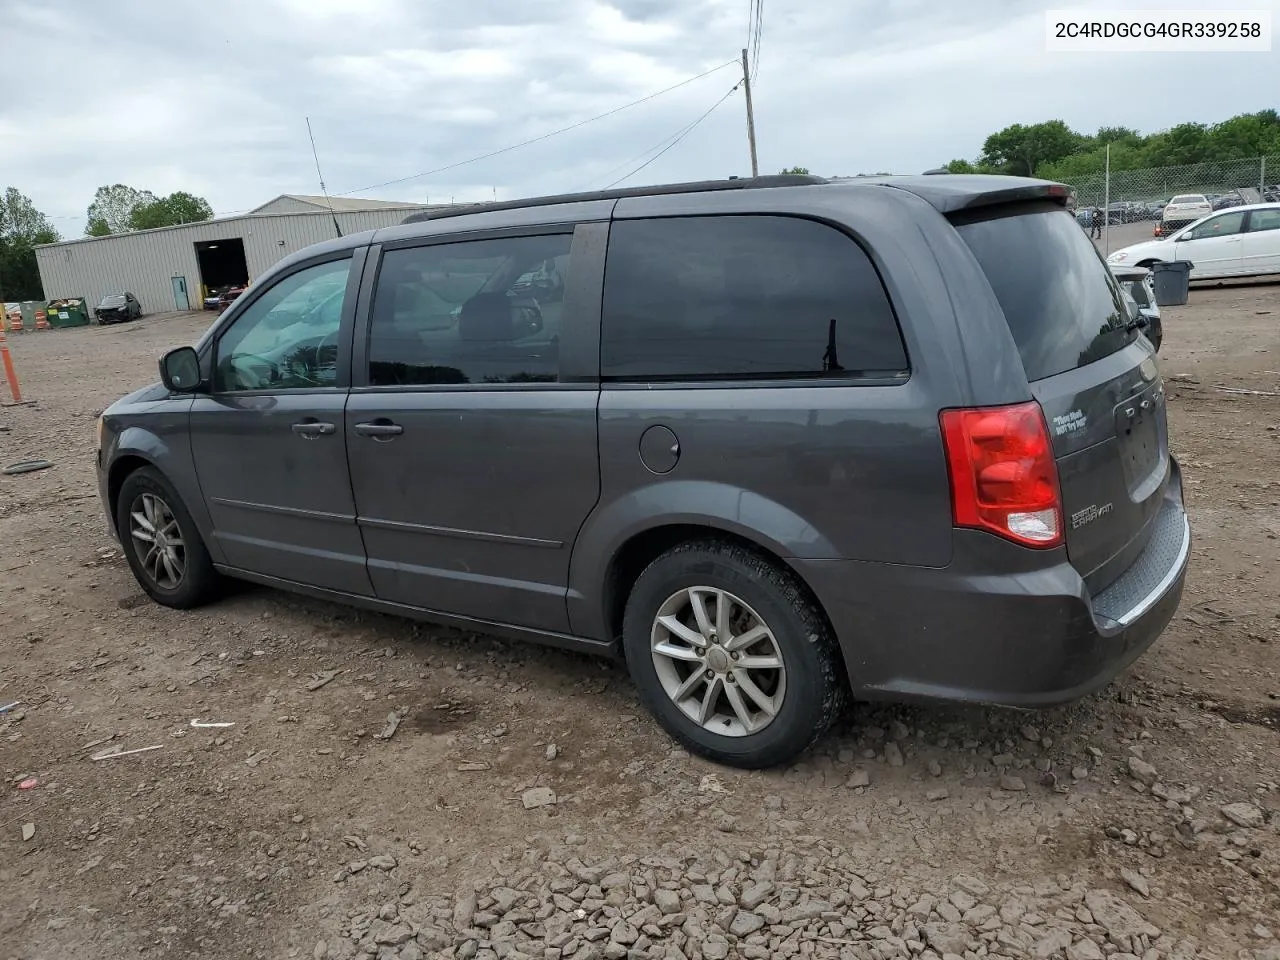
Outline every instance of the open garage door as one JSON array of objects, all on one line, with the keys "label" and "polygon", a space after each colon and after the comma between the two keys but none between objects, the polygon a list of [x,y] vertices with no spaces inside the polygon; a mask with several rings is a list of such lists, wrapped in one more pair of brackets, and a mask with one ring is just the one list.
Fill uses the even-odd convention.
[{"label": "open garage door", "polygon": [[243,241],[240,237],[220,240],[195,242],[195,247],[200,274],[201,290],[201,300],[208,309],[213,299],[232,287],[244,287],[248,281],[248,273]]}]

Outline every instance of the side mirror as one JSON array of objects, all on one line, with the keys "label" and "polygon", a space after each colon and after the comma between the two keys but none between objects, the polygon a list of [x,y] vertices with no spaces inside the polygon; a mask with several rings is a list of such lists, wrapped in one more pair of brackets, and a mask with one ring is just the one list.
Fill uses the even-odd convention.
[{"label": "side mirror", "polygon": [[185,346],[168,351],[161,359],[159,366],[162,383],[169,391],[177,393],[193,393],[199,388],[201,381],[198,355],[193,347]]}]

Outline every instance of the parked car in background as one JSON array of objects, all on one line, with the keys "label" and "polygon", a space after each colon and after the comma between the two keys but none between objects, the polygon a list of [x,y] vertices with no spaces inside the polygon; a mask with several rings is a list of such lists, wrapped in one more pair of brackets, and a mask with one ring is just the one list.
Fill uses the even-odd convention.
[{"label": "parked car in background", "polygon": [[[161,381],[117,401],[99,419],[98,478],[106,513],[139,585],[159,604],[187,609],[213,598],[224,575],[375,609],[623,657],[644,704],[687,749],[724,763],[754,768],[787,763],[827,729],[848,699],[938,698],[1039,707],[1078,699],[1132,664],[1170,622],[1180,599],[1191,543],[1179,468],[1169,452],[1164,390],[1151,342],[1142,336],[1117,282],[1065,208],[1065,185],[975,174],[834,180],[776,177],[628,189],[470,207],[323,242],[282,259],[200,337],[161,359]],[[549,260],[562,264],[564,299],[542,305],[536,325],[517,291]],[[455,327],[415,308],[423,285],[463,304]]]},{"label": "parked car in background", "polygon": [[208,296],[203,299],[203,309],[208,310],[219,310],[223,308],[223,297],[229,290],[233,289],[232,285],[222,285],[211,290]]},{"label": "parked car in background", "polygon": [[1280,274],[1280,203],[1239,206],[1218,212],[1172,232],[1163,238],[1134,245],[1112,252],[1107,262],[1114,267],[1132,265],[1148,267],[1160,262],[1185,261],[1192,263],[1190,278],[1194,280]]},{"label": "parked car in background", "polygon": [[127,293],[109,294],[103,297],[93,312],[99,325],[126,321],[142,316],[142,309],[140,303],[133,294]]},{"label": "parked car in background", "polygon": [[1213,209],[1211,203],[1204,194],[1186,194],[1174,196],[1164,208],[1162,216],[1165,223],[1182,224],[1193,222],[1212,213]]},{"label": "parked car in background", "polygon": [[1222,195],[1212,198],[1211,203],[1212,209],[1216,211],[1236,206],[1243,205],[1245,201],[1240,196],[1233,194],[1228,195]]},{"label": "parked car in background", "polygon": [[218,297],[218,309],[223,310],[227,309],[230,305],[244,293],[245,287],[229,287]]}]

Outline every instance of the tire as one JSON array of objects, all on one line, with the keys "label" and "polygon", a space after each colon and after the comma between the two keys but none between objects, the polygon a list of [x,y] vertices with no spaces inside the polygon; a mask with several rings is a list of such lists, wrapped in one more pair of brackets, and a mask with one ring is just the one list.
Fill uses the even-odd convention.
[{"label": "tire", "polygon": [[[754,551],[723,541],[711,539],[680,544],[660,556],[643,571],[631,589],[624,614],[623,643],[626,660],[642,701],[666,731],[691,752],[726,765],[751,769],[772,767],[791,761],[823,735],[845,707],[847,688],[837,644],[824,618],[793,575]],[[731,642],[725,643],[722,631],[709,643],[703,638],[713,631],[698,631],[690,589],[703,599],[705,614],[719,626],[718,594],[728,595]],[[710,716],[704,724],[696,715],[705,702],[711,681],[718,685]],[[764,636],[731,654],[732,641],[758,632],[763,626]],[[746,689],[747,680],[772,708],[772,717]],[[682,633],[672,633],[659,623],[658,617],[684,624]],[[655,645],[685,654],[678,659],[654,654]],[[727,658],[756,660],[759,668],[741,667]],[[763,666],[766,660],[782,664],[780,670]],[[679,706],[672,697],[686,691]],[[696,649],[689,636],[703,641]],[[747,723],[738,704],[745,705]]]},{"label": "tire", "polygon": [[[196,526],[184,504],[165,477],[152,467],[142,467],[127,476],[121,487],[116,507],[116,523],[124,553],[139,585],[156,603],[176,609],[191,609],[214,599],[221,590],[221,578],[215,569]],[[174,556],[181,561],[181,576],[173,577],[174,565],[141,550],[145,544],[134,532],[140,529],[145,536],[147,524],[160,527]],[[176,529],[178,544],[173,539]]]}]

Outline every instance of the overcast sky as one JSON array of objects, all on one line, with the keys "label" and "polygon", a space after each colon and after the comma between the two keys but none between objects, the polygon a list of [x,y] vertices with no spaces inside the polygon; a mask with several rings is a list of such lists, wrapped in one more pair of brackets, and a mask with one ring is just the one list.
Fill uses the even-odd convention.
[{"label": "overcast sky", "polygon": [[[670,93],[540,143],[434,175],[374,188],[555,130],[650,94],[735,58],[748,39],[748,0],[32,0],[0,0],[0,187],[13,185],[31,197],[66,238],[82,234],[84,210],[98,185],[121,182],[162,194],[183,189],[206,197],[218,213],[241,211],[283,193],[319,193],[303,117],[310,116],[330,192],[407,201],[506,198],[601,187],[631,171],[728,92],[741,72],[731,65]],[[1061,118],[1082,132],[1121,123],[1147,132],[1188,120],[1212,123],[1238,113],[1279,106],[1280,54],[1046,54],[1043,9],[1084,4],[989,0],[765,0],[755,102],[761,172],[799,164],[821,174],[914,173],[956,157],[975,157],[986,134],[1011,123]],[[626,185],[749,174],[743,95],[739,90],[673,148],[627,181]],[[1230,6],[1271,10],[1279,22],[1280,0],[1239,0]],[[1094,6],[1167,9],[1195,4],[1135,1]]]}]

